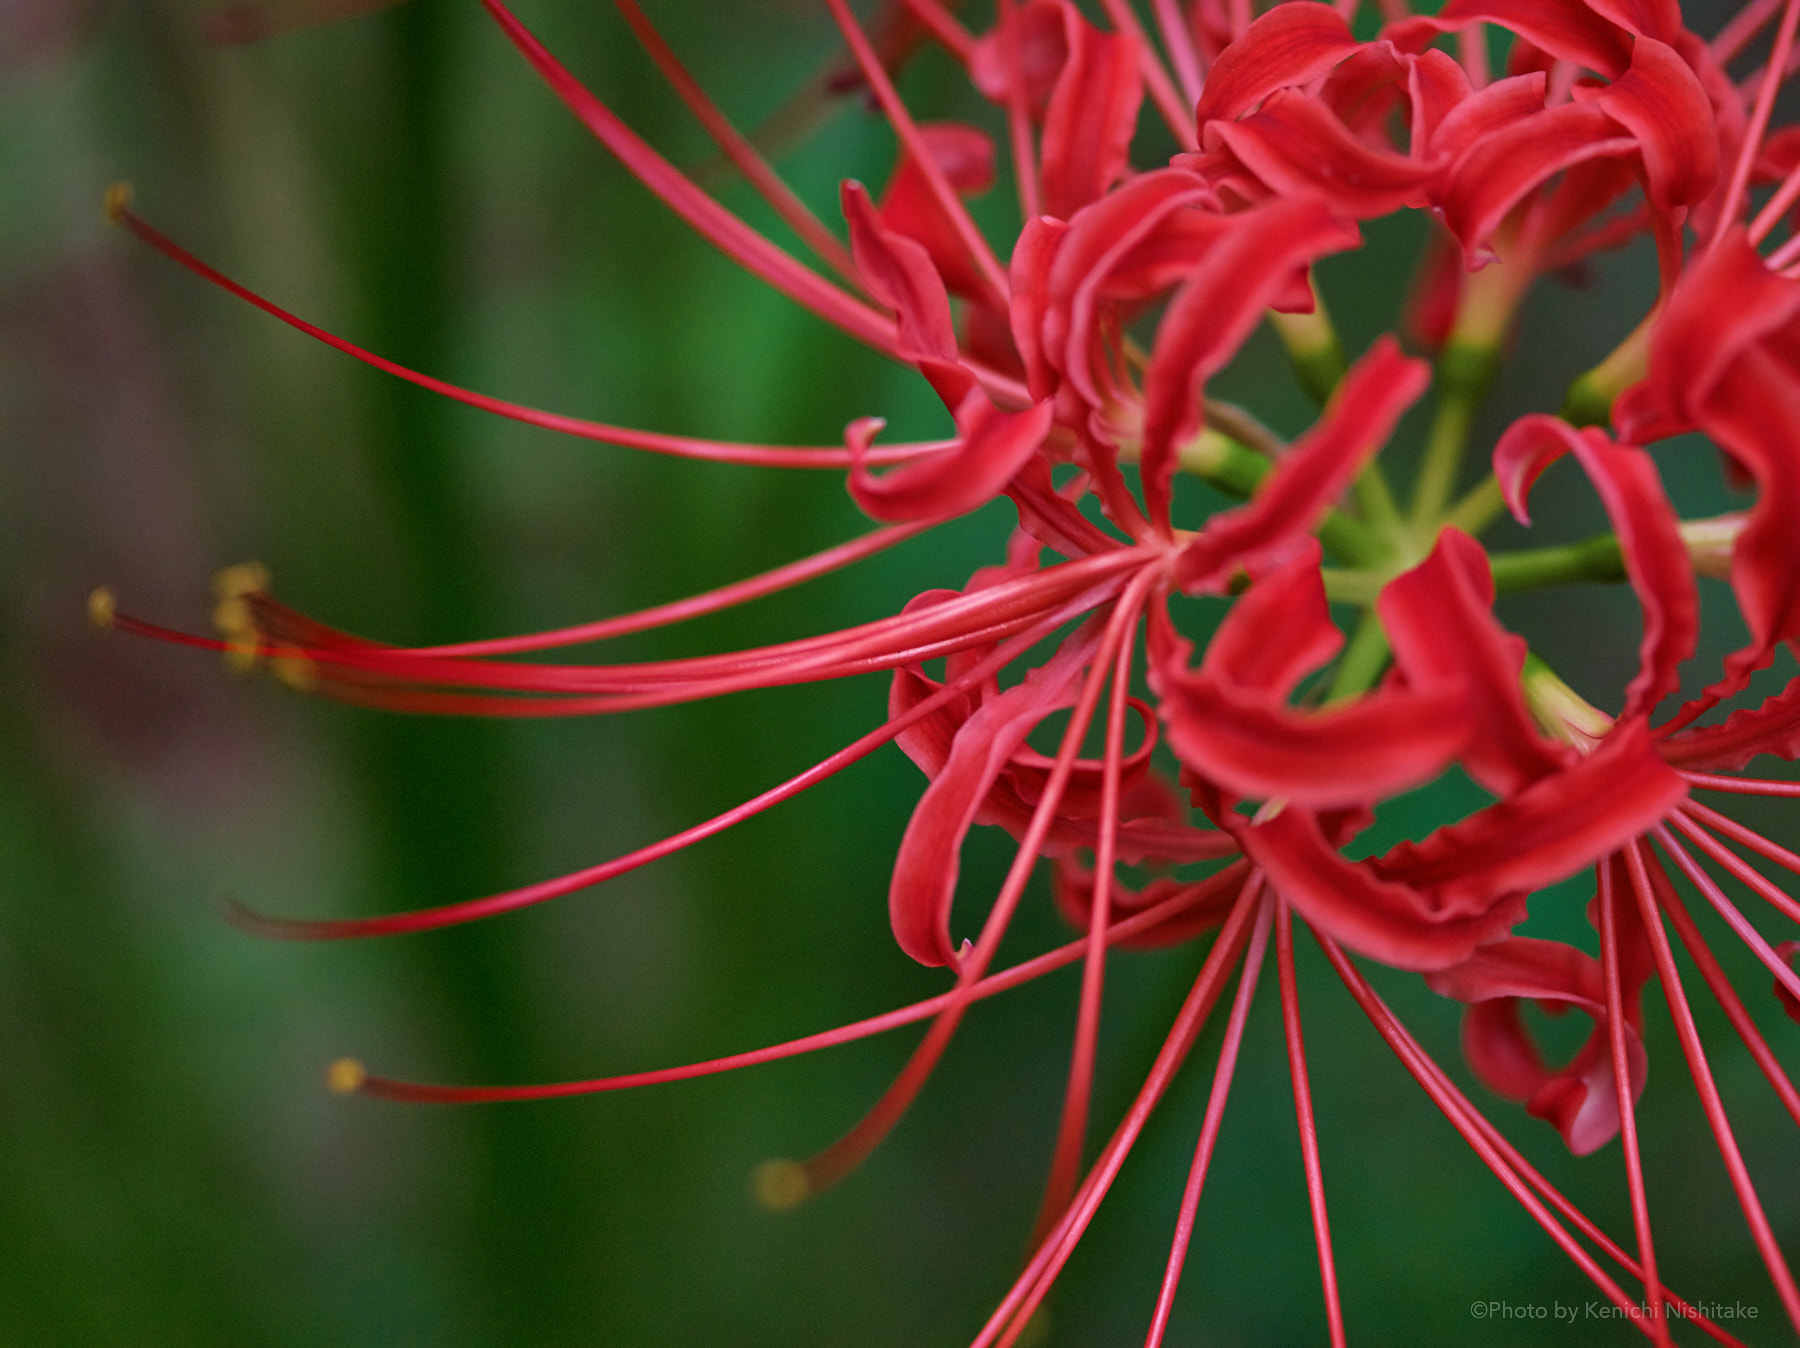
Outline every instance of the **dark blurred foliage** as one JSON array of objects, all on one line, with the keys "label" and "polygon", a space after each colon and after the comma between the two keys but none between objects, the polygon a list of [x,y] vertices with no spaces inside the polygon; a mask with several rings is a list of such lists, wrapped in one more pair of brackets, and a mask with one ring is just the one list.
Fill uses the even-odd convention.
[{"label": "dark blurred foliage", "polygon": [[[703,818],[820,758],[881,717],[882,681],[771,692],[615,720],[502,726],[383,717],[232,679],[213,659],[88,632],[82,599],[103,581],[143,616],[204,631],[210,573],[251,556],[270,565],[281,597],[347,628],[394,641],[458,639],[556,625],[674,598],[799,556],[865,528],[835,478],[681,463],[568,441],[448,405],[309,343],[104,229],[102,188],[130,176],[147,217],[279,301],[401,361],[509,398],[640,426],[752,440],[831,444],[851,416],[883,413],[901,436],[943,429],[925,386],[826,330],[713,254],[603,156],[470,4],[417,3],[311,28],[306,4],[218,9],[200,0],[5,0],[0,10],[0,678],[0,1342],[8,1344],[951,1344],[967,1338],[1015,1273],[1050,1149],[1075,1004],[1072,972],[982,1007],[913,1114],[858,1176],[794,1214],[763,1213],[747,1197],[754,1163],[823,1146],[876,1098],[916,1031],[742,1074],[585,1101],[455,1110],[330,1098],[322,1067],[343,1052],[398,1075],[485,1083],[553,1079],[673,1064],[826,1028],[942,989],[891,944],[885,871],[921,779],[892,748],[774,815],[604,888],[471,929],[353,946],[271,945],[225,924],[222,897],[304,916],[370,913],[444,902],[574,869]],[[1473,1322],[1470,1301],[1586,1305],[1594,1296],[1416,1091],[1303,942],[1307,1027],[1348,1322],[1358,1343],[1627,1341],[1617,1323]],[[1277,1018],[1265,988],[1250,1033],[1171,1341],[1272,1344],[1320,1339],[1319,1295]],[[1129,1343],[1144,1330],[1204,1095],[1214,1031],[1152,1127],[1049,1308],[1050,1343]],[[1756,1267],[1660,1008],[1651,1010],[1644,1133],[1666,1277],[1689,1296],[1756,1304],[1774,1341],[1776,1305]],[[996,558],[1009,517],[996,507],[845,575],[700,625],[619,643],[619,659],[723,649],[875,618]],[[744,124],[756,123],[838,58],[826,20],[807,5],[662,0],[652,12],[707,88]],[[610,11],[537,2],[524,12],[562,58],[679,163],[704,164],[709,150]],[[1602,262],[1595,291],[1532,309],[1501,407],[1554,406],[1563,380],[1620,336],[1617,299],[1641,300],[1652,269],[1639,254]],[[1199,954],[1118,956],[1110,982],[1097,1125],[1109,1128],[1152,1056]],[[1508,615],[1600,702],[1628,675],[1637,621],[1623,593],[1587,590]],[[1790,1133],[1714,1011],[1699,1008],[1777,1230],[1800,1234]],[[893,137],[854,103],[829,115],[782,165],[828,219],[839,177],[885,178]],[[1324,278],[1353,348],[1390,325],[1417,222],[1400,221]],[[1577,1164],[1548,1128],[1492,1101],[1508,1133],[1616,1234],[1630,1231],[1617,1146]],[[1270,343],[1258,338],[1226,389],[1290,432],[1307,416]],[[1404,977],[1382,981],[1430,1046],[1454,1063],[1457,1009]],[[982,116],[929,51],[905,78],[922,116]],[[1009,849],[980,836],[963,871],[967,908],[992,890]],[[1571,935],[1589,884],[1575,880],[1539,902],[1533,923]],[[1465,801],[1427,792],[1383,821],[1413,834]],[[1009,952],[1064,939],[1038,891]],[[1726,504],[1708,457],[1680,458],[1708,510]],[[1540,491],[1545,532],[1597,528],[1590,501],[1559,518]],[[998,234],[1014,228],[1002,190],[984,207]],[[1768,981],[1725,948],[1753,1001]],[[229,47],[259,15],[282,35]],[[725,183],[727,201],[766,225],[749,193]]]}]

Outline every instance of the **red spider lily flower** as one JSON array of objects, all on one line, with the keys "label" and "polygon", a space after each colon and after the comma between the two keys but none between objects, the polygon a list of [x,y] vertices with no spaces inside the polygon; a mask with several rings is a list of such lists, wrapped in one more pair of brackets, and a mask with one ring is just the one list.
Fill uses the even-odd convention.
[{"label": "red spider lily flower", "polygon": [[[1377,41],[1352,36],[1353,5],[1153,2],[1154,36],[1123,0],[1108,0],[1103,30],[1065,0],[1001,1],[992,31],[973,35],[937,0],[910,0],[905,11],[1003,113],[1022,220],[1011,250],[995,249],[963,202],[995,180],[995,138],[976,126],[916,124],[845,0],[825,0],[901,149],[884,191],[842,186],[847,244],[800,203],[685,74],[634,3],[619,7],[724,152],[839,280],[802,263],[733,215],[635,135],[497,0],[486,1],[502,32],[596,137],[689,225],[798,304],[925,378],[955,425],[945,440],[880,446],[872,417],[850,424],[842,448],[732,444],[577,421],[453,387],[325,332],[218,274],[114,200],[109,209],[138,237],[229,291],[356,358],[476,407],[626,448],[775,467],[844,470],[851,498],[885,528],[814,557],[657,609],[526,636],[409,649],[349,635],[279,603],[254,571],[223,578],[216,639],[174,633],[95,600],[100,624],[224,652],[308,692],[399,711],[525,717],[619,712],[875,672],[890,678],[887,721],[809,770],[681,833],[564,877],[419,912],[309,923],[242,913],[255,930],[304,939],[396,934],[492,916],[607,881],[771,807],[895,741],[928,779],[894,859],[889,916],[901,950],[955,980],[941,995],[853,1025],[689,1066],[545,1086],[430,1086],[334,1067],[337,1087],[392,1099],[475,1102],[602,1092],[728,1070],[927,1022],[912,1059],[863,1119],[817,1156],[759,1172],[764,1200],[785,1207],[844,1178],[905,1115],[975,1002],[1073,962],[1084,966],[1065,1098],[1031,1255],[975,1343],[1014,1343],[1043,1301],[1236,973],[1237,981],[1148,1342],[1165,1332],[1261,969],[1271,945],[1330,1338],[1345,1341],[1294,964],[1294,917],[1308,927],[1376,1030],[1497,1178],[1634,1326],[1667,1343],[1671,1315],[1737,1342],[1664,1285],[1655,1260],[1634,1109],[1647,1076],[1644,991],[1658,983],[1757,1249],[1797,1328],[1800,1299],[1725,1115],[1662,924],[1666,917],[1797,1123],[1800,1098],[1683,906],[1665,857],[1766,964],[1784,1000],[1800,996],[1790,943],[1772,944],[1722,891],[1706,860],[1797,921],[1800,906],[1740,853],[1800,872],[1800,857],[1691,799],[1701,789],[1800,796],[1800,787],[1735,775],[1757,754],[1800,752],[1800,680],[1759,707],[1698,724],[1800,633],[1799,242],[1756,250],[1800,199],[1787,145],[1766,134],[1800,11],[1787,0],[1751,107],[1722,72],[1777,6],[1705,43],[1666,5],[1544,0],[1454,0],[1432,19],[1389,11]],[[1471,418],[1520,299],[1537,276],[1648,231],[1662,267],[1659,307],[1590,387],[1640,382],[1610,410],[1621,439],[1540,413],[1517,420],[1493,449],[1493,478],[1452,500]],[[518,659],[713,613],[859,560],[1004,494],[1018,514],[1001,563],[860,625],[774,645],[636,665]],[[1483,1085],[1553,1124],[1577,1154],[1622,1139],[1636,1253],[1612,1240],[1536,1171],[1387,1010],[1350,955],[1404,971],[1466,1005],[1463,1050]],[[1431,209],[1446,227],[1426,261],[1426,288],[1447,350],[1436,371],[1385,336],[1345,366],[1316,295],[1314,263],[1362,244],[1357,222],[1402,209]],[[1645,619],[1638,669],[1613,717],[1584,702],[1495,618],[1497,590],[1595,574],[1629,580]],[[1087,1145],[1109,951],[1212,934],[1206,958],[1134,1100],[1096,1156]],[[1565,454],[1585,470],[1613,525],[1600,547],[1489,555],[1475,536]],[[1328,393],[1314,426],[1288,445],[1206,392],[1266,316],[1289,338],[1299,371]],[[1757,505],[1728,521],[1681,521],[1642,443],[1689,428],[1705,432],[1757,486]],[[1653,725],[1699,635],[1696,575],[1727,573],[1752,638],[1712,687]],[[1495,798],[1486,808],[1371,857],[1358,844],[1386,803],[1455,767]],[[1054,861],[1054,900],[1082,939],[1005,969],[995,959],[1042,858]],[[1517,933],[1536,893],[1593,868],[1598,954]],[[975,825],[1000,826],[1019,843],[1006,877],[974,921],[959,882],[962,847]],[[1436,408],[1409,508],[1401,513],[1380,460],[1405,415],[1435,383]],[[1524,1001],[1581,1011],[1595,1029],[1570,1063],[1548,1065],[1519,1012]],[[1132,141],[1146,100],[1183,147],[1170,164],[1134,168]],[[1182,473],[1244,497],[1241,505],[1191,517],[1176,501]],[[1183,631],[1177,596],[1230,605],[1209,635]],[[1756,167],[1781,181],[1748,227],[1738,222]],[[1483,25],[1512,35],[1509,74],[1489,78]],[[1054,754],[1030,743],[1066,713]],[[1347,636],[1330,603],[1362,610]]]}]

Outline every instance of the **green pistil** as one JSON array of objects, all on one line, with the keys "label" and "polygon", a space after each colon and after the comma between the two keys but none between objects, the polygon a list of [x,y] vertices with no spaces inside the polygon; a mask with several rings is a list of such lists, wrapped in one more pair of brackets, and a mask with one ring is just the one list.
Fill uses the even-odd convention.
[{"label": "green pistil", "polygon": [[[1179,466],[1229,495],[1243,499],[1250,497],[1273,466],[1269,458],[1210,427],[1179,450]],[[1335,510],[1328,512],[1316,531],[1323,545],[1341,560],[1366,567],[1384,564],[1392,555],[1392,548],[1383,536],[1364,523]]]},{"label": "green pistil", "polygon": [[1415,487],[1410,516],[1415,528],[1426,528],[1441,516],[1454,488],[1474,416],[1498,368],[1498,347],[1491,344],[1475,344],[1453,340],[1443,351],[1438,362],[1438,404]]},{"label": "green pistil", "polygon": [[1369,607],[1364,609],[1352,634],[1343,651],[1326,698],[1326,705],[1338,703],[1360,695],[1375,685],[1386,668],[1390,654],[1390,645],[1374,608]]},{"label": "green pistil", "polygon": [[1658,309],[1653,310],[1599,365],[1575,379],[1567,392],[1561,416],[1573,426],[1604,426],[1610,422],[1613,407],[1619,394],[1646,376],[1649,337]]},{"label": "green pistil", "polygon": [[1348,363],[1324,302],[1313,283],[1314,310],[1309,313],[1281,313],[1271,310],[1268,314],[1270,324],[1286,348],[1294,371],[1304,391],[1322,408],[1347,371]]},{"label": "green pistil", "polygon": [[1455,527],[1472,536],[1478,536],[1506,510],[1503,494],[1496,478],[1491,474],[1451,507],[1442,523]]},{"label": "green pistil", "polygon": [[1561,583],[1586,582],[1617,582],[1627,578],[1619,541],[1614,534],[1606,533],[1575,544],[1492,554],[1490,559],[1496,591],[1505,592]]}]

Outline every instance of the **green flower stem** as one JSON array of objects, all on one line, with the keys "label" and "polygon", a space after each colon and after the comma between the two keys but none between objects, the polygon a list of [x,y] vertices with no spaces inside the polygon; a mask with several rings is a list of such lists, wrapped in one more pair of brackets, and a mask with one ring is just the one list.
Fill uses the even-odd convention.
[{"label": "green flower stem", "polygon": [[[1179,466],[1231,496],[1248,499],[1273,466],[1267,457],[1210,427],[1180,450]],[[1328,512],[1315,532],[1325,547],[1342,560],[1362,566],[1377,566],[1391,559],[1393,550],[1385,539],[1366,524],[1335,510]]]},{"label": "green flower stem", "polygon": [[[1508,592],[1564,583],[1615,583],[1628,578],[1617,536],[1607,532],[1578,543],[1535,549],[1493,553],[1490,560],[1496,591]],[[1334,602],[1370,605],[1395,573],[1394,569],[1343,569],[1327,567],[1321,571],[1328,599]]]},{"label": "green flower stem", "polygon": [[1496,478],[1490,473],[1478,486],[1472,489],[1449,510],[1443,522],[1473,536],[1479,536],[1506,508],[1504,498]]},{"label": "green flower stem", "polygon": [[1560,583],[1583,582],[1617,582],[1627,578],[1619,541],[1615,534],[1607,533],[1573,544],[1537,549],[1492,554],[1490,558],[1496,591],[1506,592]]},{"label": "green flower stem", "polygon": [[1367,607],[1363,611],[1354,630],[1341,655],[1333,680],[1326,697],[1326,705],[1342,702],[1365,692],[1379,680],[1387,665],[1391,651],[1385,632],[1373,607]]},{"label": "green flower stem", "polygon": [[1561,416],[1573,426],[1604,426],[1610,422],[1614,402],[1624,389],[1644,378],[1647,372],[1649,333],[1660,310],[1655,307],[1643,320],[1600,364],[1577,378],[1567,392]]},{"label": "green flower stem", "polygon": [[1326,403],[1348,369],[1342,347],[1323,300],[1313,284],[1314,310],[1309,313],[1267,313],[1270,324],[1286,348],[1294,371],[1305,392],[1321,407]]},{"label": "green flower stem", "polygon": [[1427,527],[1440,516],[1451,498],[1474,415],[1494,377],[1498,362],[1497,346],[1453,341],[1444,350],[1438,361],[1439,400],[1416,484],[1410,515],[1415,527]]}]

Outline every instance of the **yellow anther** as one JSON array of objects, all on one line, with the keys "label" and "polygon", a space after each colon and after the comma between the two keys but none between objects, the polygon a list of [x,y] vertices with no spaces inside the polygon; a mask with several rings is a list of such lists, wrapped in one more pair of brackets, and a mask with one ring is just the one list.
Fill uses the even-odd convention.
[{"label": "yellow anther", "polygon": [[90,594],[87,601],[87,615],[91,626],[100,631],[110,630],[115,624],[117,605],[116,595],[110,587],[101,586],[94,589]]},{"label": "yellow anther", "polygon": [[213,608],[212,619],[215,629],[228,636],[253,634],[255,629],[252,609],[246,600],[239,596],[220,600]]},{"label": "yellow anther", "polygon": [[246,595],[266,593],[270,585],[270,575],[263,563],[251,561],[227,567],[216,573],[213,579],[213,590],[216,597],[222,600],[240,598]]},{"label": "yellow anther", "polygon": [[248,675],[254,670],[260,656],[260,644],[256,633],[251,630],[243,634],[232,633],[228,636],[224,656],[227,667],[235,674]]},{"label": "yellow anther", "polygon": [[812,1188],[810,1179],[803,1165],[789,1159],[771,1159],[758,1165],[751,1175],[751,1192],[756,1202],[766,1209],[773,1211],[785,1211],[799,1206],[811,1196]]},{"label": "yellow anther", "polygon": [[354,1094],[361,1090],[367,1078],[366,1069],[359,1061],[351,1058],[341,1058],[332,1062],[327,1070],[326,1081],[329,1089],[334,1093],[342,1095]]},{"label": "yellow anther", "polygon": [[106,189],[103,199],[103,208],[105,216],[109,223],[118,224],[129,207],[134,193],[132,185],[125,181],[116,181]]},{"label": "yellow anther", "polygon": [[297,692],[310,693],[316,690],[318,683],[317,667],[313,661],[296,647],[285,647],[270,659],[271,671],[281,682]]}]

